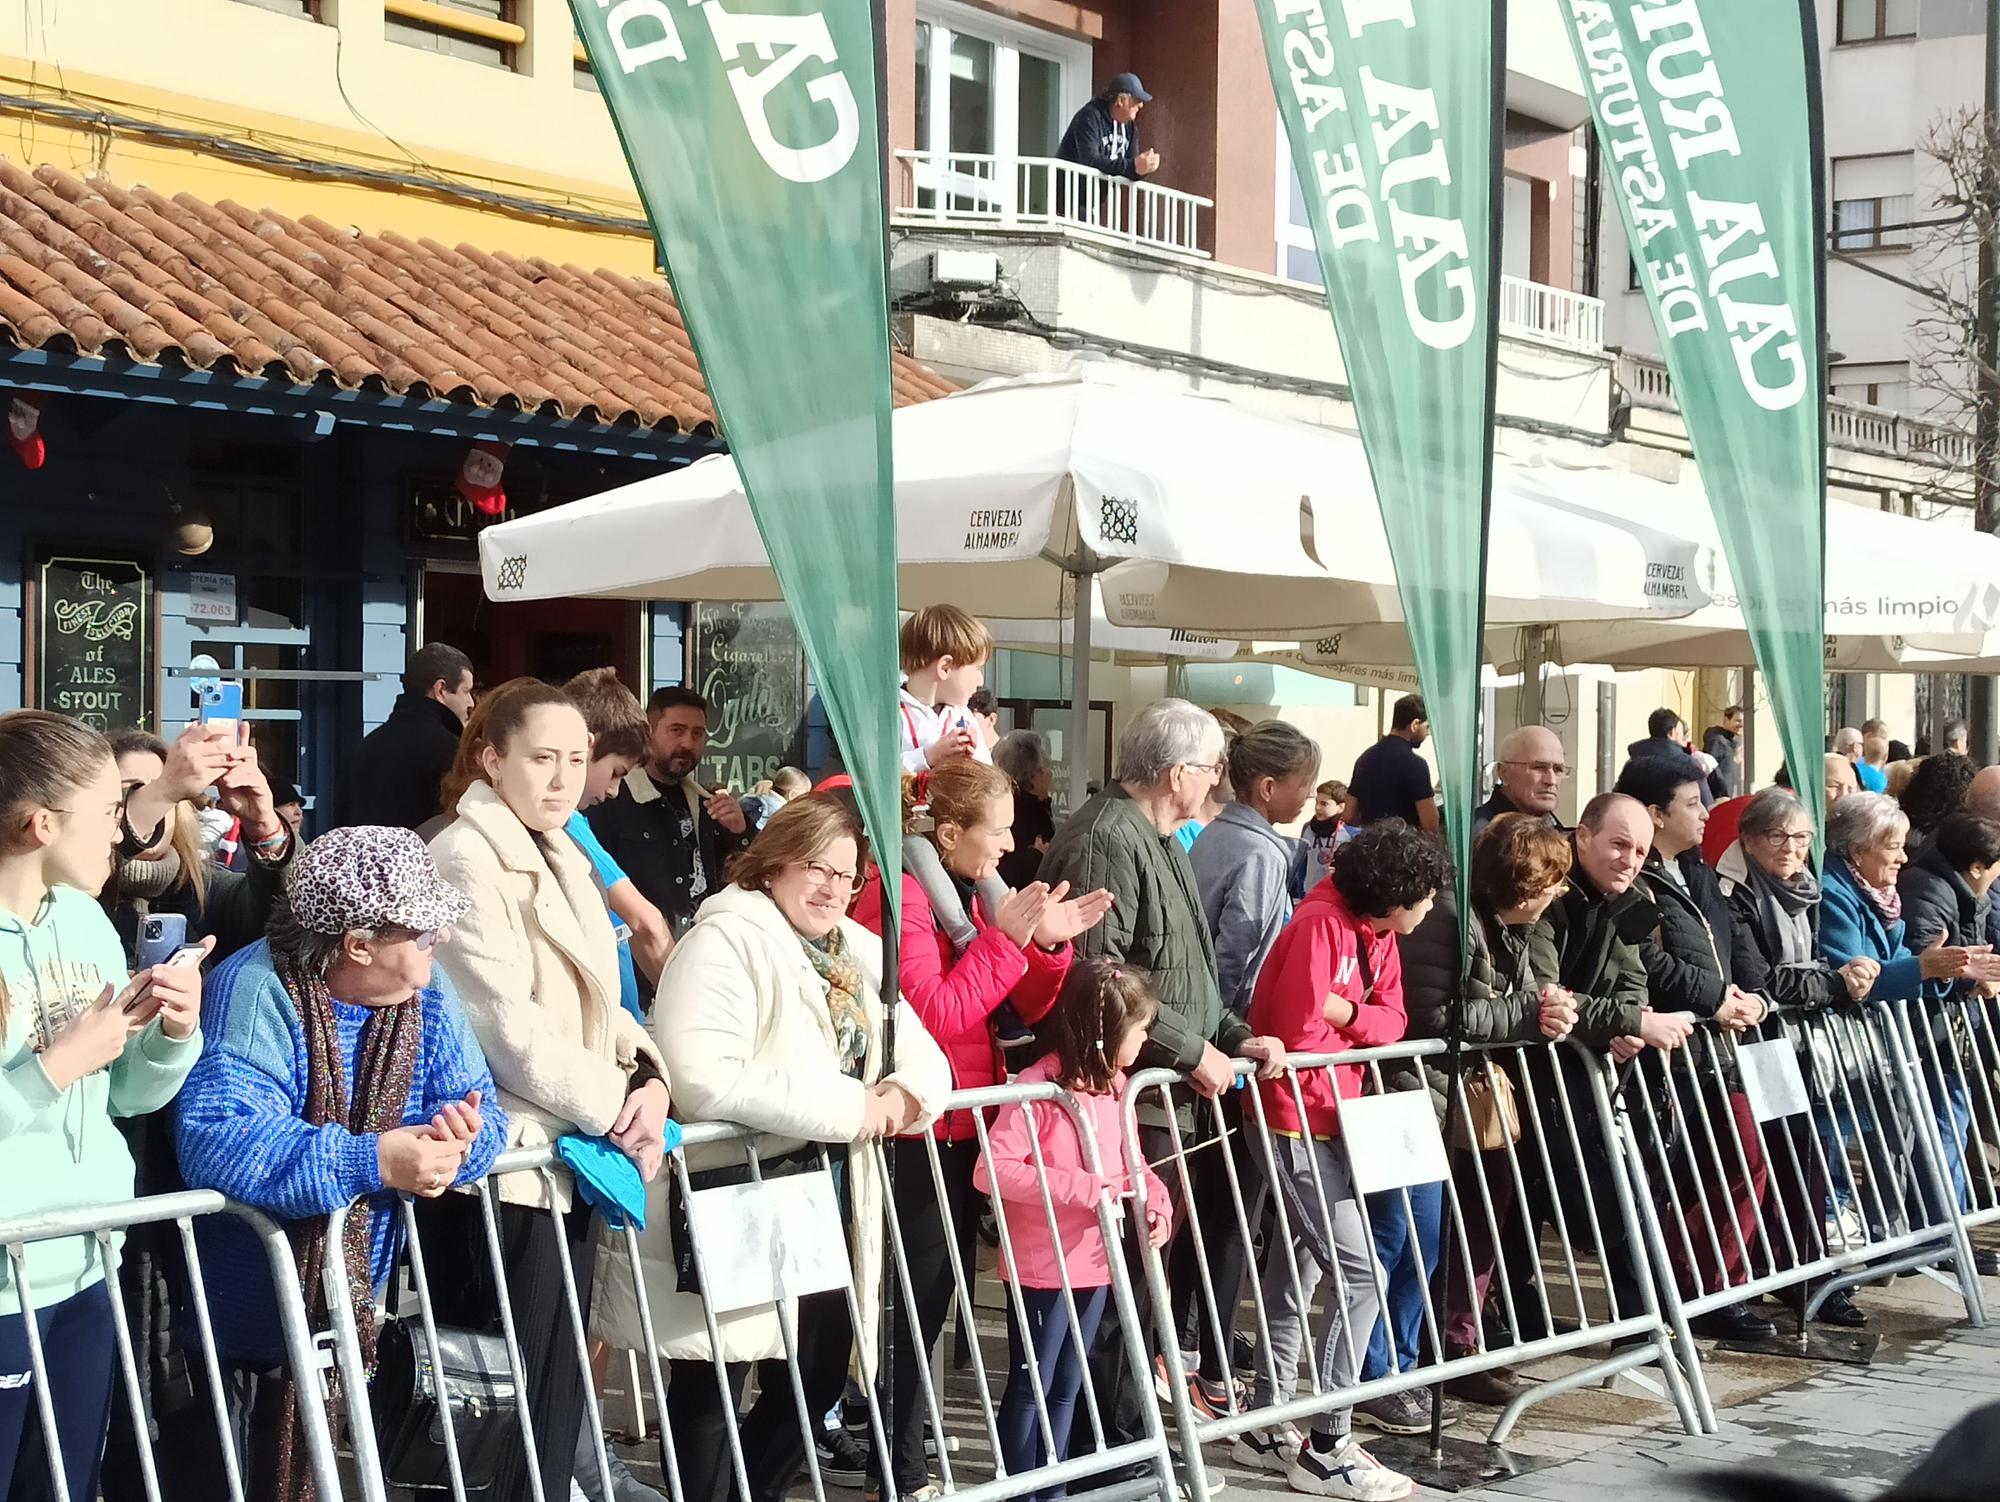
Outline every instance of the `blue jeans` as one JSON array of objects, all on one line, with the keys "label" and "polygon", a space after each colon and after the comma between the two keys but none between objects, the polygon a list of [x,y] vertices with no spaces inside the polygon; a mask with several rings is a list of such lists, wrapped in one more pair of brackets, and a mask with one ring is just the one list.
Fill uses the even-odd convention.
[{"label": "blue jeans", "polygon": [[[1020,1289],[1030,1329],[1024,1335],[1032,1344],[1057,1462],[1069,1459],[1072,1422],[1085,1373],[1085,1355],[1094,1339],[1108,1299],[1108,1287],[1072,1289],[1082,1341],[1077,1344],[1061,1289]],[[1022,1331],[1008,1299],[1010,1355],[1009,1378],[1000,1409],[998,1428],[1001,1453],[1009,1474],[1017,1476],[1048,1463]],[[1030,1494],[1043,1502],[1066,1496],[1067,1487],[1059,1485]]]},{"label": "blue jeans", "polygon": [[[1440,1256],[1444,1184],[1430,1183],[1409,1188],[1409,1215],[1405,1215],[1402,1191],[1388,1191],[1368,1196],[1366,1202],[1376,1256],[1387,1280],[1388,1293],[1384,1320],[1374,1327],[1361,1375],[1364,1382],[1414,1368],[1418,1361],[1423,1331],[1425,1293]],[[1393,1368],[1390,1361],[1385,1328],[1394,1334],[1397,1360]]]},{"label": "blue jeans", "polygon": [[[1965,1155],[1972,1113],[1968,1082],[1960,1072],[1948,1066],[1938,1073],[1928,1070],[1936,1122],[1956,1210],[1970,1210],[1971,1202]],[[1920,1174],[1917,1181],[1925,1188],[1925,1203],[1930,1224],[1942,1223],[1952,1211],[1932,1204],[1935,1196],[1926,1179]]]},{"label": "blue jeans", "polygon": [[[107,1286],[101,1282],[35,1313],[61,1453],[53,1459],[63,1473],[70,1498],[96,1498],[100,1460],[109,1421],[116,1364],[113,1320]],[[25,1316],[17,1313],[0,1318],[0,1493],[12,1502],[40,1502],[55,1495],[29,1359]]]}]

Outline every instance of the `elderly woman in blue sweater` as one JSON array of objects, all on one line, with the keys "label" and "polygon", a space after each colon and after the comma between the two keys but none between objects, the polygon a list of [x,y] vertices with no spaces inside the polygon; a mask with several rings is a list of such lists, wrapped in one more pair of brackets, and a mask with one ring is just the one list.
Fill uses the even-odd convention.
[{"label": "elderly woman in blue sweater", "polygon": [[[325,1259],[345,1257],[365,1354],[373,1364],[376,1292],[387,1283],[403,1240],[395,1194],[435,1197],[484,1174],[504,1144],[507,1129],[481,1049],[433,953],[465,912],[465,898],[441,878],[426,848],[410,830],[363,826],[323,834],[295,859],[266,939],[236,955],[208,977],[204,1006],[206,1046],[179,1099],[179,1161],[190,1188],[213,1188],[293,1226],[289,1227],[307,1311],[323,1313]],[[232,1217],[209,1217],[199,1227],[217,1352],[229,1370],[233,1436],[246,1471],[248,1495],[284,1502],[311,1496],[267,1263],[256,1237]],[[326,1216],[353,1203],[346,1238],[329,1242]],[[227,1491],[218,1472],[214,1495]]]},{"label": "elderly woman in blue sweater", "polygon": [[[1927,946],[1914,953],[1906,941],[1899,876],[1908,859],[1909,818],[1896,801],[1883,794],[1860,793],[1839,800],[1829,813],[1820,948],[1835,965],[1860,954],[1876,960],[1882,968],[1866,1000],[1917,1000],[1920,996],[1940,994],[1957,981],[1986,982],[2000,980],[2000,959],[1985,945],[1946,944],[1943,933],[1926,934]],[[1965,1081],[1947,1070],[1941,1079],[1932,1071],[1933,1108],[1948,1171],[1958,1192],[1963,1193],[1963,1157],[1971,1109]],[[1913,1211],[1934,1221],[1949,1211],[1928,1192],[1910,1203]]]}]

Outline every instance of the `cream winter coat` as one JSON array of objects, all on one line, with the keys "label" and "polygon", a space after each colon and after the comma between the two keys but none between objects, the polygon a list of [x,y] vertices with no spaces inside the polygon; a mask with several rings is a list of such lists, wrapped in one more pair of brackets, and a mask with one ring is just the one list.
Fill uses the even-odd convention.
[{"label": "cream winter coat", "polygon": [[[638,1055],[659,1056],[643,1028],[619,1005],[619,971],[610,917],[585,855],[561,829],[538,841],[487,783],[475,781],[460,800],[457,817],[429,846],[443,878],[470,898],[470,910],[436,955],[457,990],[492,1072],[510,1127],[508,1147],[543,1145],[566,1133],[607,1134],[622,1107]],[[542,1175],[522,1173],[504,1176],[497,1187],[503,1201],[547,1207],[548,1195]],[[568,1184],[559,1179],[560,1209],[569,1209]]]},{"label": "cream winter coat", "polygon": [[[729,1121],[769,1134],[759,1144],[766,1157],[794,1151],[804,1142],[851,1143],[862,1123],[867,1088],[882,1078],[883,1005],[880,990],[880,937],[844,918],[840,929],[863,974],[869,1040],[864,1083],[841,1073],[823,983],[795,931],[769,896],[731,885],[709,899],[668,960],[651,1015],[656,1041],[675,1081],[673,1117],[684,1122]],[[709,1360],[710,1346],[700,1297],[679,1292],[666,1198],[670,1166],[648,1189],[647,1227],[639,1238],[656,1338],[665,1359]],[[864,1359],[876,1350],[883,1262],[883,1185],[877,1152],[856,1151],[850,1159],[850,1256],[862,1313]],[[909,1091],[921,1108],[911,1136],[928,1130],[951,1087],[950,1067],[911,1007],[900,1003],[896,1031],[897,1067],[888,1077]],[[602,1240],[594,1294],[596,1332],[629,1349],[643,1349],[640,1320],[623,1239],[607,1235]],[[732,1362],[783,1357],[775,1305],[719,1317],[725,1359]],[[742,1150],[725,1143],[687,1149],[690,1171],[742,1164]]]}]

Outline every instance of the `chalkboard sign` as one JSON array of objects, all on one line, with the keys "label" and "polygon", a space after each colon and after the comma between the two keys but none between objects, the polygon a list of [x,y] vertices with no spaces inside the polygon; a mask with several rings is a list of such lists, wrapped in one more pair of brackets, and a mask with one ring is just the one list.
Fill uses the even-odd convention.
[{"label": "chalkboard sign", "polygon": [[136,560],[47,555],[39,561],[36,612],[35,704],[44,709],[70,715],[104,731],[150,725],[153,646],[151,637],[152,581],[147,568]]},{"label": "chalkboard sign", "polygon": [[804,659],[796,632],[782,603],[696,602],[692,608],[692,668],[688,680],[709,703],[708,752],[698,776],[709,787],[728,786],[742,794],[780,769],[804,716]]}]

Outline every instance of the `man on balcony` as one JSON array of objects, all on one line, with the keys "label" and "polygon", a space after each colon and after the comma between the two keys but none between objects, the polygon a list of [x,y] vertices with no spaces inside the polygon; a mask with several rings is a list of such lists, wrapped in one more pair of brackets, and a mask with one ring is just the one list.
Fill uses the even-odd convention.
[{"label": "man on balcony", "polygon": [[1098,97],[1086,104],[1073,117],[1056,152],[1058,159],[1091,168],[1107,175],[1133,179],[1148,177],[1158,170],[1159,156],[1156,150],[1138,150],[1135,123],[1142,109],[1152,98],[1136,75],[1127,71],[1113,76]]}]

